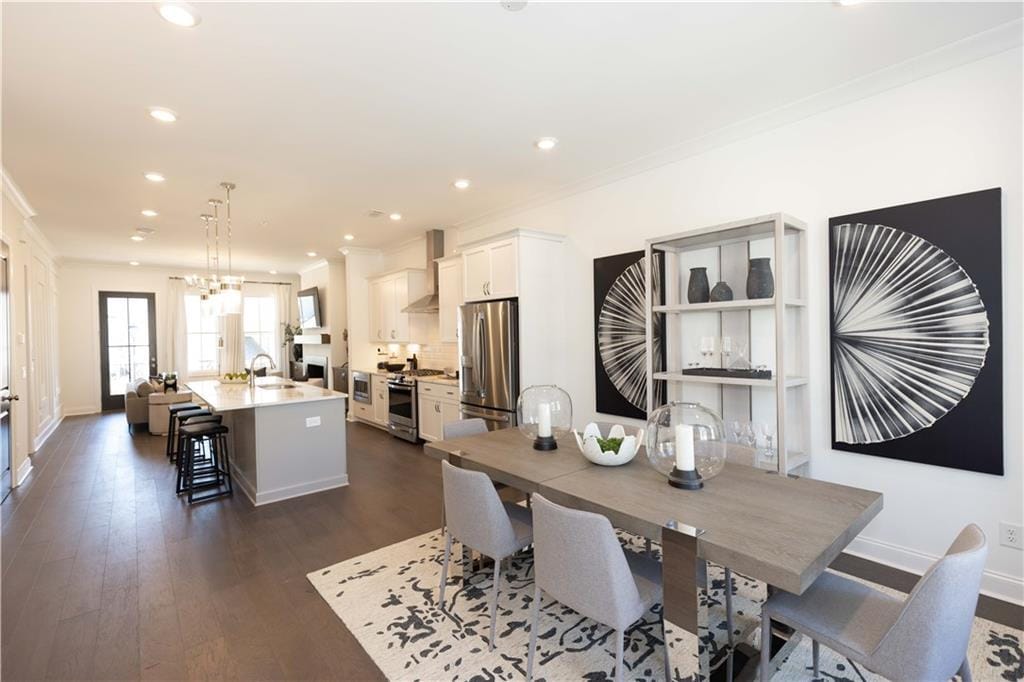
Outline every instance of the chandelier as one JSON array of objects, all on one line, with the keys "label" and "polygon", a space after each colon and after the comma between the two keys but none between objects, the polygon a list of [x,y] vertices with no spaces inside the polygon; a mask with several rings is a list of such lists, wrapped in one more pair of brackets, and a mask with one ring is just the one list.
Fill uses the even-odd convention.
[{"label": "chandelier", "polygon": [[[187,285],[199,291],[204,314],[227,315],[236,315],[241,313],[242,305],[242,295],[241,290],[244,278],[233,273],[232,252],[231,192],[236,186],[229,182],[223,182],[219,185],[225,190],[225,200],[214,198],[207,200],[214,213],[201,213],[200,218],[204,224],[206,247],[206,275],[193,274],[185,278]],[[219,215],[221,205],[225,206],[227,234],[227,274],[221,275]],[[211,221],[213,225],[213,254],[211,258],[210,229]],[[214,265],[211,269],[211,259]]]}]

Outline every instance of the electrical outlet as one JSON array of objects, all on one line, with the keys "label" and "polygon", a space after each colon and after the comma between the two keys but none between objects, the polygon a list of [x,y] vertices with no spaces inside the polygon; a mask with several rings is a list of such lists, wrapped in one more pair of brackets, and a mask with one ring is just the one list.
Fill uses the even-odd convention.
[{"label": "electrical outlet", "polygon": [[317,427],[321,425],[321,416],[316,416],[314,417],[307,417],[305,421],[307,428]]},{"label": "electrical outlet", "polygon": [[1003,546],[1018,549],[1024,549],[1024,535],[1022,535],[1022,526],[1018,524],[1013,524],[1006,522],[1000,522],[999,527],[1000,544]]}]

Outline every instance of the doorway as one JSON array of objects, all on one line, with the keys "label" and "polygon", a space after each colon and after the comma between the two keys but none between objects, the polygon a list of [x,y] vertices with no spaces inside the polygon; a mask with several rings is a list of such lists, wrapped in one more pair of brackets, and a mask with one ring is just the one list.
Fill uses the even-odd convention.
[{"label": "doorway", "polygon": [[148,378],[157,372],[157,359],[155,307],[155,294],[140,292],[99,292],[101,384],[101,406],[103,410],[124,409],[124,396],[129,383],[140,377]]},{"label": "doorway", "polygon": [[11,403],[20,399],[11,393],[11,352],[12,346],[10,316],[9,281],[9,259],[7,245],[0,242],[0,502],[7,498],[12,489],[13,480],[12,469],[12,446]]}]

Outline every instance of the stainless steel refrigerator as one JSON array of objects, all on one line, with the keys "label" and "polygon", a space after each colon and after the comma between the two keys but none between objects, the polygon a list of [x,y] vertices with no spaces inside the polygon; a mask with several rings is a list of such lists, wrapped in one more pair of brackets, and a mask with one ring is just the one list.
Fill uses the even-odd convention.
[{"label": "stainless steel refrigerator", "polygon": [[459,322],[461,411],[463,418],[479,417],[485,419],[490,431],[516,425],[516,403],[519,393],[518,302],[513,299],[478,303],[467,303],[460,306]]}]

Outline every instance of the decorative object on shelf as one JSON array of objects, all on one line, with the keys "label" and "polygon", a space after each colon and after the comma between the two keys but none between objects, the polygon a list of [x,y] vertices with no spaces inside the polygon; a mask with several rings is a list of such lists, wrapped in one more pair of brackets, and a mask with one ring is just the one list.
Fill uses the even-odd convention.
[{"label": "decorative object on shelf", "polygon": [[[646,382],[646,296],[645,292],[646,260],[643,250],[594,259],[595,378],[596,390],[596,410],[601,413],[640,419],[646,418],[647,387]],[[663,316],[657,315],[653,318],[653,338],[654,366],[658,372],[665,366],[663,339],[664,335]],[[664,254],[658,253],[653,257],[654,281],[653,301],[662,302]],[[664,401],[664,385],[655,387],[655,399],[658,404]]]},{"label": "decorative object on shelf", "polygon": [[582,453],[590,461],[601,466],[617,466],[627,464],[634,458],[643,440],[644,433],[643,429],[638,430],[635,435],[627,435],[625,429],[622,425],[590,422],[584,429],[582,436],[574,429],[573,434]]},{"label": "decorative object on shelf", "polygon": [[687,299],[689,303],[704,303],[708,302],[710,298],[709,283],[705,266],[690,268],[690,275],[687,290]]},{"label": "decorative object on shelf", "polygon": [[774,278],[771,269],[770,258],[750,258],[746,286],[747,299],[772,298],[775,292]]},{"label": "decorative object on shelf", "polygon": [[993,189],[831,218],[830,232],[832,442],[835,449],[998,475],[1003,475],[1001,231],[1001,189]]},{"label": "decorative object on shelf", "polygon": [[654,411],[648,421],[646,432],[646,454],[651,465],[668,478],[670,485],[687,489],[697,489],[703,486],[703,481],[712,478],[722,471],[726,460],[726,436],[723,422],[716,413],[698,403],[670,402]]},{"label": "decorative object on shelf", "polygon": [[775,436],[776,426],[775,421],[762,421],[755,424],[756,437],[764,443],[764,447],[756,449],[759,461],[763,463],[772,464],[777,461],[777,454],[773,444]]},{"label": "decorative object on shelf", "polygon": [[517,401],[518,428],[522,434],[534,442],[534,448],[538,450],[552,450],[557,448],[557,439],[569,433],[572,427],[572,405],[570,395],[558,386],[552,385],[534,385],[523,390]]},{"label": "decorative object on shelf", "polygon": [[772,378],[773,374],[770,369],[756,368],[752,369],[731,369],[708,367],[700,367],[681,370],[682,375],[726,378],[754,379],[769,380]]},{"label": "decorative object on shelf", "polygon": [[288,347],[291,343],[291,351],[292,359],[297,362],[302,360],[302,348],[301,344],[294,344],[295,337],[302,334],[302,329],[297,319],[294,323],[286,322],[282,323],[283,329],[283,333],[282,348]]},{"label": "decorative object on shelf", "polygon": [[732,338],[727,336],[723,336],[720,343],[721,349],[721,365],[724,369],[729,367],[729,359],[733,351]]},{"label": "decorative object on shelf", "polygon": [[719,280],[711,290],[709,300],[712,302],[720,302],[731,301],[735,298],[732,290],[727,283]]}]

